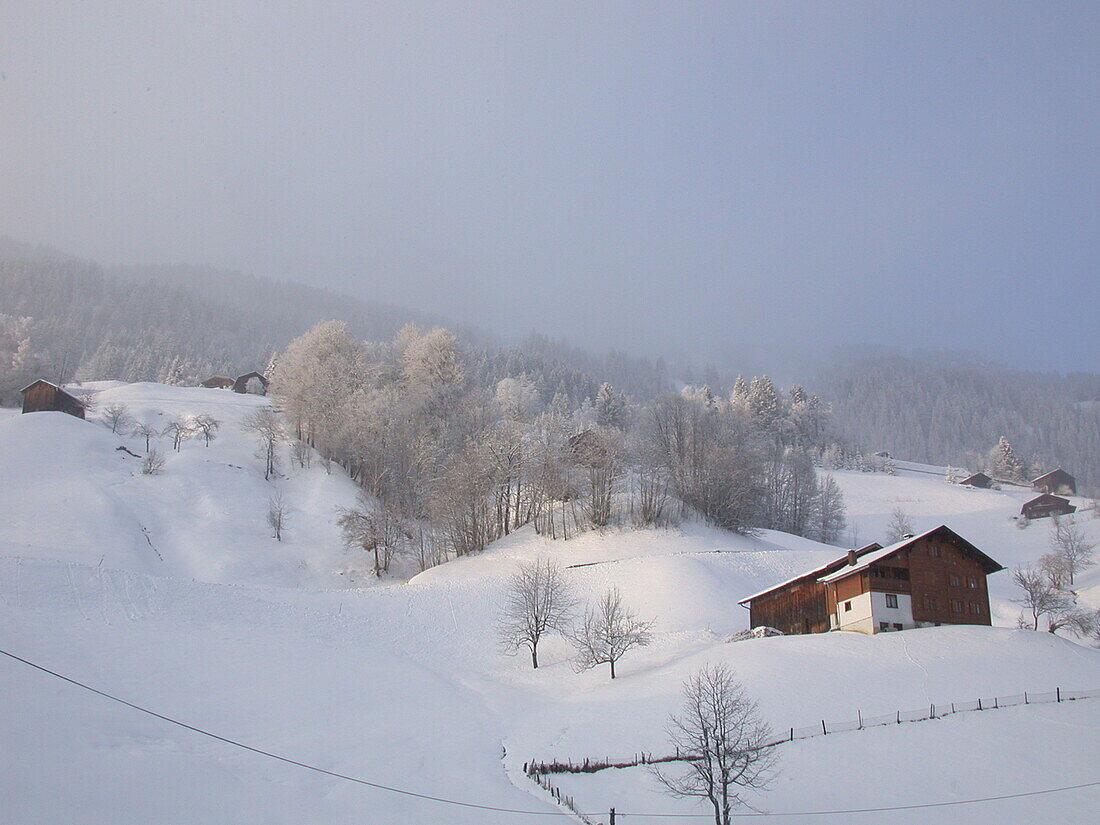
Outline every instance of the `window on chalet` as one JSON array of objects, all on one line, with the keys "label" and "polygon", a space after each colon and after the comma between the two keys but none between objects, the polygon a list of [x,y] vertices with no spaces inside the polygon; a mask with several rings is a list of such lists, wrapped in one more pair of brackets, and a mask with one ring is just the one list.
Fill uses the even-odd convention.
[{"label": "window on chalet", "polygon": [[844,611],[849,613],[852,609],[852,605],[851,601],[846,601],[844,604]]},{"label": "window on chalet", "polygon": [[890,623],[886,622],[879,622],[879,630],[884,632],[890,630]]},{"label": "window on chalet", "polygon": [[936,600],[931,597],[924,597],[924,606],[926,610],[933,611],[936,609]]},{"label": "window on chalet", "polygon": [[887,608],[898,608],[898,598],[896,594],[886,594],[885,600]]},{"label": "window on chalet", "polygon": [[961,579],[958,575],[950,574],[949,577],[949,582],[950,586],[955,587],[961,586]]},{"label": "window on chalet", "polygon": [[960,600],[954,599],[956,600],[951,600],[951,608],[952,612],[957,613],[963,613],[963,602]]},{"label": "window on chalet", "polygon": [[970,605],[970,610],[971,614],[978,615],[982,615],[982,607],[980,603],[972,602]]},{"label": "window on chalet", "polygon": [[968,585],[969,589],[978,589],[978,581],[976,577],[968,577]]},{"label": "window on chalet", "polygon": [[940,549],[936,544],[931,544],[928,548],[928,555],[934,557],[940,556]]},{"label": "window on chalet", "polygon": [[897,631],[901,631],[903,629],[903,625],[900,623],[894,623],[893,625],[893,629]]}]

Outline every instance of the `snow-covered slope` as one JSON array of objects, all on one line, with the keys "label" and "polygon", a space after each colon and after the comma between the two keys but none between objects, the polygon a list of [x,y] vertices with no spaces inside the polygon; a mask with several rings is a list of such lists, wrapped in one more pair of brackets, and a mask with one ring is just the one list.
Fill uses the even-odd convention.
[{"label": "snow-covered slope", "polygon": [[[96,389],[97,410],[123,404],[132,418],[161,430],[173,419],[208,414],[222,422],[218,436],[207,448],[200,439],[187,440],[177,454],[166,437],[152,442],[168,459],[162,474],[142,475],[140,455],[145,453],[144,439],[130,435],[132,425],[116,435],[99,422],[79,420],[62,413],[40,413],[0,419],[0,485],[7,491],[0,519],[0,544],[24,557],[54,559],[222,583],[340,586],[342,548],[334,517],[339,507],[355,503],[356,488],[342,473],[327,474],[319,463],[302,470],[283,457],[285,477],[267,483],[255,455],[255,439],[241,428],[242,419],[269,401],[261,397],[208,389],[102,382],[81,390]],[[281,490],[290,508],[284,542],[273,541],[266,519],[269,498]]]},{"label": "snow-covered slope", "polygon": [[[729,663],[776,728],[1027,691],[1100,689],[1100,651],[1046,634],[1018,631],[1006,573],[991,578],[1001,628],[947,627],[869,637],[846,634],[727,641],[748,619],[737,599],[837,555],[838,549],[778,533],[743,538],[693,524],[674,530],[594,533],[555,543],[524,529],[473,556],[382,586],[350,588],[334,515],[355,498],[355,486],[336,470],[287,468],[288,477],[268,484],[239,421],[267,400],[217,391],[125,384],[100,388],[99,407],[121,402],[150,422],[208,412],[225,422],[212,446],[188,442],[160,476],[144,477],[120,444],[141,454],[145,443],[54,413],[0,418],[0,648],[202,728],[327,769],[426,794],[533,813],[497,813],[392,794],[274,761],[166,724],[0,656],[0,688],[12,713],[0,714],[0,821],[16,823],[113,823],[546,822],[556,807],[521,774],[526,759],[613,757],[665,750],[665,717],[677,709],[682,679],[705,663]],[[1100,699],[992,712],[797,742],[780,748],[780,777],[754,805],[780,811],[935,802],[1095,780],[1094,740],[1100,731]],[[494,633],[504,582],[519,561],[545,556],[560,560],[577,595],[588,601],[615,585],[633,611],[654,621],[654,644],[626,656],[613,683],[602,670],[575,674],[567,642],[551,637],[541,647],[542,668],[498,650]],[[927,475],[838,473],[860,542],[879,538],[893,506],[903,506],[919,529],[945,522],[1010,567],[1046,552],[1046,526],[1038,522],[1021,531],[1012,518],[1025,491],[968,491]],[[1100,797],[1087,788],[1022,802],[892,813],[890,822],[1091,822]],[[704,808],[659,796],[647,771],[630,769],[556,781],[586,809],[699,814]],[[287,542],[274,542],[264,522],[267,500],[277,485],[292,508]],[[851,814],[845,822],[883,822],[883,814]],[[1080,521],[1096,539],[1100,522],[1087,515]]]}]

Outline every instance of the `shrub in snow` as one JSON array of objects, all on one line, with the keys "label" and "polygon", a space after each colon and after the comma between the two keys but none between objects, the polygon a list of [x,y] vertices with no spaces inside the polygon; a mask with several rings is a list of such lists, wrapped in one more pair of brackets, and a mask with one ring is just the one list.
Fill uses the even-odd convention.
[{"label": "shrub in snow", "polygon": [[752,639],[785,635],[776,628],[765,626],[760,626],[749,630],[740,631],[727,639],[727,642],[737,642]]}]

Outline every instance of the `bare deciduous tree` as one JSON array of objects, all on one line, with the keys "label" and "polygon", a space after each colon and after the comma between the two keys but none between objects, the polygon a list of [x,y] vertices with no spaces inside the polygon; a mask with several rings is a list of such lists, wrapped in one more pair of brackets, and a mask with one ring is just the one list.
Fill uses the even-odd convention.
[{"label": "bare deciduous tree", "polygon": [[258,440],[257,456],[265,462],[265,480],[269,480],[278,473],[279,462],[278,447],[283,438],[283,432],[281,422],[277,413],[270,407],[264,406],[249,415],[241,422],[244,429],[255,434]]},{"label": "bare deciduous tree", "polygon": [[131,421],[128,409],[125,405],[117,404],[106,407],[103,411],[102,417],[105,424],[110,428],[112,433],[117,433],[119,429],[126,427]]},{"label": "bare deciduous tree", "polygon": [[1072,517],[1063,517],[1053,516],[1051,526],[1050,545],[1055,555],[1060,559],[1070,587],[1074,586],[1076,574],[1094,564],[1094,553],[1095,545],[1088,541],[1082,529]]},{"label": "bare deciduous tree", "polygon": [[384,572],[388,572],[390,562],[400,547],[403,537],[400,521],[390,507],[373,508],[365,499],[359,507],[341,510],[337,522],[343,532],[345,543],[349,548],[363,549],[373,555],[373,571],[375,576],[380,578]]},{"label": "bare deciduous tree", "polygon": [[273,537],[280,542],[282,539],[282,533],[287,521],[288,508],[280,490],[270,498],[267,519],[268,525],[273,529]]},{"label": "bare deciduous tree", "polygon": [[578,671],[591,669],[603,664],[609,664],[611,678],[616,679],[616,664],[626,653],[635,648],[647,646],[650,642],[652,622],[643,622],[623,606],[621,594],[617,588],[612,588],[604,596],[596,607],[587,610],[579,626],[574,629],[571,638],[578,651],[576,666]]},{"label": "bare deciduous tree", "polygon": [[541,559],[522,565],[510,579],[504,607],[498,630],[503,647],[512,652],[526,647],[530,652],[533,668],[538,669],[538,644],[545,634],[554,631],[565,632],[576,604],[559,566],[549,559]]},{"label": "bare deciduous tree", "polygon": [[765,787],[771,777],[775,762],[774,750],[766,745],[772,740],[771,731],[760,715],[756,701],[749,698],[728,667],[722,664],[707,667],[689,678],[683,685],[684,703],[681,715],[670,717],[668,731],[672,742],[687,759],[687,770],[679,776],[670,776],[656,769],[654,773],[669,793],[675,796],[705,799],[713,806],[715,825],[730,825],[732,809],[743,803],[739,789]]},{"label": "bare deciduous tree", "polygon": [[1023,592],[1015,601],[1031,613],[1031,629],[1038,630],[1040,621],[1044,616],[1054,616],[1073,608],[1073,599],[1058,587],[1047,571],[1030,567],[1017,567],[1012,574],[1013,581]]},{"label": "bare deciduous tree", "polygon": [[193,428],[204,440],[205,446],[209,447],[210,443],[216,438],[220,426],[220,422],[212,416],[208,414],[202,414],[194,418],[191,423]]},{"label": "bare deciduous tree", "polygon": [[885,535],[885,544],[889,545],[900,541],[908,535],[916,533],[908,515],[899,505],[891,511],[891,518],[887,526],[887,531]]},{"label": "bare deciduous tree", "polygon": [[181,448],[182,442],[191,436],[193,432],[190,422],[185,421],[181,419],[175,419],[166,425],[161,434],[165,436],[171,436],[173,443],[173,449],[178,452]]},{"label": "bare deciduous tree", "polygon": [[153,425],[144,422],[140,422],[135,425],[131,431],[132,435],[137,437],[144,438],[146,452],[148,453],[151,447],[151,438],[159,437],[160,433]]},{"label": "bare deciduous tree", "polygon": [[142,462],[141,473],[148,475],[154,475],[158,474],[164,469],[165,463],[165,457],[155,448],[148,449]]}]

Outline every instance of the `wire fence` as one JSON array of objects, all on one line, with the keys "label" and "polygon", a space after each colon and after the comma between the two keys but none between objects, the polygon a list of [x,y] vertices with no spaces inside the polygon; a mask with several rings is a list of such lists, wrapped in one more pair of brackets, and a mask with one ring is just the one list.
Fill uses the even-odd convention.
[{"label": "wire fence", "polygon": [[[866,716],[859,709],[855,719],[836,721],[822,720],[814,725],[787,728],[786,734],[760,747],[773,747],[792,741],[883,726],[932,720],[966,712],[976,712],[1027,705],[1066,702],[1100,697],[1100,689],[1070,691],[1059,688],[1046,692],[1028,692],[1003,696],[982,697],[972,700],[939,704],[933,703],[919,709],[899,710],[886,714]],[[591,773],[612,768],[624,768],[680,761],[690,761],[697,757],[677,751],[673,754],[661,755],[641,752],[625,758],[586,758],[579,762],[567,760],[531,761],[525,765],[526,772],[533,780],[543,785],[545,775],[567,773]]]}]

